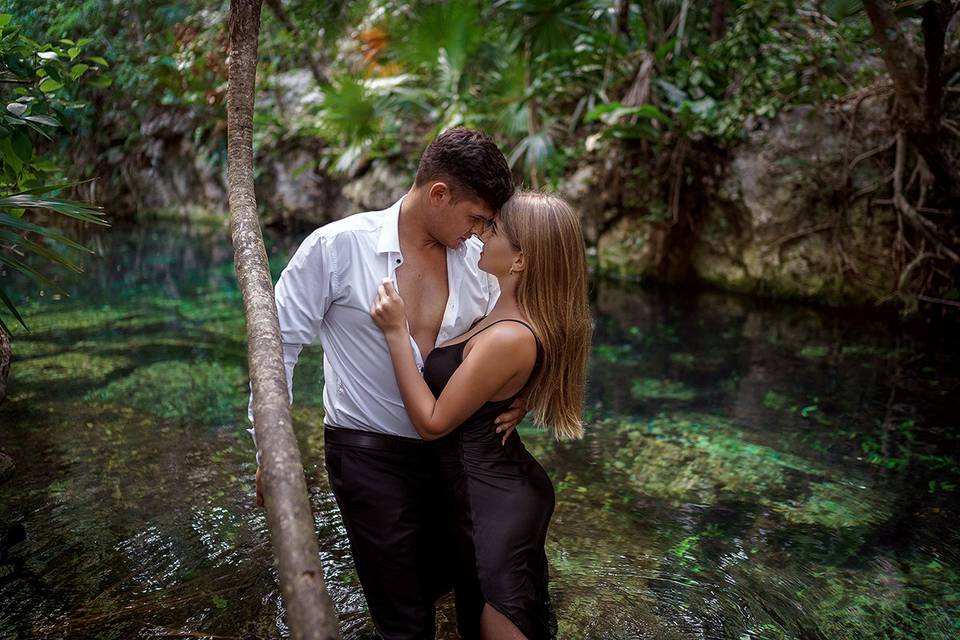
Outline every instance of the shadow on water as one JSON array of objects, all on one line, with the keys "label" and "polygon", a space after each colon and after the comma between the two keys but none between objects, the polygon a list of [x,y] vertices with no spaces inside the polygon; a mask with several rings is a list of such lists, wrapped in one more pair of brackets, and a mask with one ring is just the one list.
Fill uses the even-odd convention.
[{"label": "shadow on water", "polygon": [[[924,335],[867,314],[767,303],[719,293],[641,289],[594,282],[596,333],[588,393],[588,434],[582,442],[558,443],[529,426],[521,436],[549,472],[557,489],[557,508],[548,539],[552,591],[562,638],[952,638],[960,634],[960,546],[954,523],[960,511],[956,400],[960,388],[955,331]],[[0,407],[0,447],[17,461],[17,472],[0,490],[0,549],[0,629],[4,638],[78,638],[172,637],[188,633],[240,638],[287,637],[263,513],[252,506],[253,451],[246,433],[245,329],[225,231],[167,227],[89,236],[102,253],[79,280],[61,277],[72,298],[38,295],[10,274],[32,332],[17,331],[9,400]],[[367,638],[372,632],[343,529],[322,468],[321,353],[312,346],[297,369],[295,417],[327,580],[342,618],[345,638]],[[268,238],[275,277],[296,245],[294,239]],[[440,610],[440,637],[455,638],[449,601]]]}]

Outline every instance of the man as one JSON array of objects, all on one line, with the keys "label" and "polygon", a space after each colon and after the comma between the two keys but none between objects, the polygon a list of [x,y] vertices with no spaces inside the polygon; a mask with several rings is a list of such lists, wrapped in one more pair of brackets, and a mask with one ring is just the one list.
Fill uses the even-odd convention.
[{"label": "man", "polygon": [[[412,343],[419,367],[435,346],[465,332],[493,306],[499,293],[496,281],[476,267],[481,246],[476,237],[513,192],[510,170],[503,155],[491,140],[478,131],[455,127],[439,136],[423,153],[413,187],[401,200],[385,211],[360,213],[322,227],[306,238],[283,272],[275,291],[291,400],[294,367],[303,345],[320,340],[324,354],[325,467],[348,534],[361,584],[378,633],[386,640],[434,639],[435,599],[451,587],[452,539],[443,526],[449,514],[444,513],[441,482],[431,446],[419,438],[403,407],[385,340],[368,313],[383,277],[390,277],[405,300]],[[519,404],[498,419],[507,436],[524,414]],[[258,467],[258,504],[262,504]]]}]

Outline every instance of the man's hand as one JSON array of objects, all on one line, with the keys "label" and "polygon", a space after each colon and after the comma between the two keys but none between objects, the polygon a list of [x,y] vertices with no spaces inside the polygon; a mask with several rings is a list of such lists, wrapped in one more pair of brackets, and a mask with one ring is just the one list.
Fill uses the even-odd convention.
[{"label": "man's hand", "polygon": [[259,507],[264,507],[265,505],[264,497],[262,489],[261,469],[258,465],[256,472],[255,481],[256,505]]},{"label": "man's hand", "polygon": [[527,399],[524,395],[516,399],[509,408],[495,419],[494,424],[496,428],[496,433],[502,434],[502,446],[507,440],[527,413]]}]

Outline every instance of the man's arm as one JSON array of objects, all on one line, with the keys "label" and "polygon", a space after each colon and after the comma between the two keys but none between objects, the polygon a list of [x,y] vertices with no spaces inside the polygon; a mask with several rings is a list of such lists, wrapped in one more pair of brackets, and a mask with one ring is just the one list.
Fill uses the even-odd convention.
[{"label": "man's arm", "polygon": [[[288,389],[289,400],[292,406],[294,369],[303,346],[314,342],[318,337],[323,318],[333,298],[334,275],[330,267],[333,259],[328,241],[317,230],[304,240],[284,270],[275,288],[275,295]],[[263,506],[260,478],[260,452],[257,448],[258,470],[256,480],[258,506]],[[248,408],[248,418],[253,425],[251,392]],[[255,428],[250,428],[249,432],[253,438],[256,449]]]},{"label": "man's arm", "polygon": [[525,391],[511,404],[511,406],[497,417],[494,422],[496,434],[503,434],[501,440],[504,445],[510,436],[529,411],[528,404],[528,397],[529,385]]}]

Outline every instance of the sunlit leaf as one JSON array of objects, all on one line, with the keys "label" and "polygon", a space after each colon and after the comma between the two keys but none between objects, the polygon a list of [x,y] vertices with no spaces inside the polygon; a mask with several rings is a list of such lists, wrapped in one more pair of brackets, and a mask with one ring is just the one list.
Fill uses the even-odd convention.
[{"label": "sunlit leaf", "polygon": [[37,123],[57,127],[62,125],[56,119],[49,116],[41,115],[31,115],[24,118],[26,120]]},{"label": "sunlit leaf", "polygon": [[63,85],[59,82],[53,79],[48,77],[41,81],[39,88],[41,91],[49,93],[60,89]]}]

